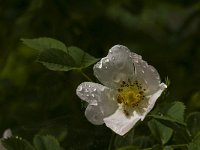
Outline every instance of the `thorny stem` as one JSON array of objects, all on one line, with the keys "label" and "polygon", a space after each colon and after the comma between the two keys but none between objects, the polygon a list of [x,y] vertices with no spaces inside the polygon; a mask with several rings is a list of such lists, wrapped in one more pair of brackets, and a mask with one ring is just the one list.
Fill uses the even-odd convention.
[{"label": "thorny stem", "polygon": [[114,145],[116,135],[113,131],[112,133],[109,145],[108,150],[115,150]]}]

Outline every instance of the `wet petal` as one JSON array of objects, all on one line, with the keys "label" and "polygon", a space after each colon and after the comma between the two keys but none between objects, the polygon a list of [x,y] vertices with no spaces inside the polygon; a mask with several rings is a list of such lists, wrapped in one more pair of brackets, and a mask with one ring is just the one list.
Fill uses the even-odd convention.
[{"label": "wet petal", "polygon": [[127,117],[124,113],[122,109],[117,109],[117,111],[115,113],[108,117],[104,118],[104,123],[105,121],[106,126],[113,130],[114,132],[120,135],[123,135],[127,133],[141,118],[141,116],[137,114],[135,110],[133,113],[133,115]]},{"label": "wet petal", "polygon": [[133,77],[134,69],[133,62],[132,64],[132,59],[130,56],[130,51],[127,47],[120,45],[114,45],[109,51],[108,55],[105,57],[101,59],[101,61],[96,64],[93,69],[94,71],[95,76],[97,77],[100,82],[109,87],[115,88],[118,87],[120,82],[123,81],[127,81],[128,79]]},{"label": "wet petal", "polygon": [[94,124],[100,124],[104,123],[102,121],[104,117],[106,117],[114,112],[117,108],[117,103],[115,100],[115,91],[111,90],[111,89],[104,86],[103,85],[91,82],[82,82],[78,87],[76,91],[77,95],[83,100],[89,103],[85,112],[85,114],[88,120]]},{"label": "wet petal", "polygon": [[96,125],[100,125],[104,123],[103,119],[104,117],[104,112],[102,112],[99,106],[89,105],[88,105],[85,111],[85,115],[89,122],[90,121],[92,123]]},{"label": "wet petal", "polygon": [[159,85],[159,89],[156,91],[158,92],[156,92],[150,96],[149,95],[148,104],[147,108],[144,108],[145,110],[143,114],[142,115],[142,116],[141,120],[143,120],[148,113],[152,110],[157,100],[160,96],[162,93],[167,87],[164,83],[162,83]]},{"label": "wet petal", "polygon": [[3,134],[3,138],[6,139],[11,137],[12,136],[12,132],[11,129],[6,129]]},{"label": "wet petal", "polygon": [[135,75],[137,79],[142,85],[142,87],[146,89],[147,91],[145,92],[149,95],[150,95],[158,90],[159,86],[161,81],[160,82],[160,77],[157,71],[153,66],[149,65],[148,65],[146,61],[142,60],[142,58],[141,56],[134,53],[131,54],[132,56],[135,68]]}]

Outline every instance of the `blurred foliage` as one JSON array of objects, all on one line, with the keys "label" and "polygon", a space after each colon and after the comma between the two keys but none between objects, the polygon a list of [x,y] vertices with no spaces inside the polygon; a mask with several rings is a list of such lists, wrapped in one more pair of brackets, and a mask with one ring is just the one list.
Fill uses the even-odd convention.
[{"label": "blurred foliage", "polygon": [[[164,100],[170,101],[179,100],[183,101],[186,105],[186,113],[200,110],[200,45],[200,2],[197,0],[166,0],[162,1],[156,0],[149,1],[145,0],[90,0],[86,1],[78,0],[22,0],[6,1],[0,0],[0,93],[0,134],[8,127],[13,130],[14,134],[31,141],[36,133],[42,135],[50,134],[56,137],[64,148],[71,150],[88,149],[106,149],[108,145],[110,137],[110,131],[104,126],[94,126],[87,121],[84,116],[84,109],[80,101],[75,94],[75,90],[78,84],[86,80],[80,73],[75,71],[65,72],[53,72],[48,70],[41,65],[35,62],[37,52],[23,45],[20,38],[52,37],[66,43],[67,47],[73,45],[79,47],[97,58],[100,58],[106,55],[110,47],[116,44],[123,44],[136,53],[141,54],[146,61],[154,66],[159,72],[163,81],[166,76],[170,82],[170,86],[165,96]],[[143,147],[151,145],[155,142],[146,135],[139,135],[143,140],[147,140],[148,145]],[[84,70],[92,79],[96,80],[93,76],[92,67]],[[144,131],[151,132],[145,128],[138,131]],[[195,145],[190,145],[190,149],[194,149]],[[139,139],[132,139],[140,141]]]}]

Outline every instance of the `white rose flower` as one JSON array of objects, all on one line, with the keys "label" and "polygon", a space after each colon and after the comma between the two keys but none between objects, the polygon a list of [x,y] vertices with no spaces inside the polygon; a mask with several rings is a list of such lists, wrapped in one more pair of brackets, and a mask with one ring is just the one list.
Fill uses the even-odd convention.
[{"label": "white rose flower", "polygon": [[[3,134],[3,135],[2,139],[6,139],[11,137],[12,135],[12,131],[10,129],[6,129]],[[1,140],[0,142],[0,150],[6,150],[6,148],[1,144]]]},{"label": "white rose flower", "polygon": [[92,123],[96,125],[106,124],[106,126],[113,130],[116,134],[122,135],[126,134],[139,120],[143,120],[147,114],[151,111],[154,106],[156,101],[163,91],[167,86],[161,82],[159,75],[156,69],[152,66],[147,64],[147,62],[143,60],[141,56],[134,53],[130,51],[127,47],[120,45],[114,45],[109,51],[108,55],[100,60],[93,68],[95,76],[103,85],[97,83],[89,82],[84,82],[79,85],[76,91],[77,95],[84,101],[88,102],[88,105],[85,111],[85,115],[88,120]]}]

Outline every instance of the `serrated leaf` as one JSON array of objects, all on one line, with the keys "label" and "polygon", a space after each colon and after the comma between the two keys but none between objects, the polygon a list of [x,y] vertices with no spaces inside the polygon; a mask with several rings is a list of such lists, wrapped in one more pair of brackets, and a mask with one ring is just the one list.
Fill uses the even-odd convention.
[{"label": "serrated leaf", "polygon": [[184,115],[185,105],[181,102],[177,101],[177,102],[172,103],[171,107],[169,108],[166,114],[170,117],[178,121],[179,122],[184,122]]},{"label": "serrated leaf", "polygon": [[163,145],[167,143],[170,139],[172,137],[173,131],[172,129],[164,125],[158,121],[153,119],[149,121],[148,124],[148,125],[153,136]]},{"label": "serrated leaf", "polygon": [[58,49],[49,49],[41,51],[37,59],[37,61],[41,63],[46,67],[51,70],[56,71],[68,71],[74,69],[76,65],[74,59],[69,55],[63,51],[62,51]]},{"label": "serrated leaf", "polygon": [[157,107],[154,113],[151,113],[153,114],[148,116],[150,116],[157,119],[162,119],[168,121],[174,122],[184,125],[186,125],[184,121],[184,115],[185,105],[181,102],[175,101],[177,102],[175,102],[168,104],[164,103],[166,104]]},{"label": "serrated leaf", "polygon": [[78,67],[79,68],[85,68],[98,61],[99,59],[96,58],[90,55],[79,48],[78,47],[70,46],[72,47],[68,47],[69,55],[72,56],[72,57],[76,63],[76,64]]},{"label": "serrated leaf", "polygon": [[192,112],[194,113],[190,113],[187,118],[186,120],[187,126],[192,136],[195,137],[199,132],[200,134],[200,112]]},{"label": "serrated leaf", "polygon": [[1,141],[4,146],[6,149],[7,150],[35,150],[35,149],[27,140],[23,139],[16,138],[14,137],[10,137],[12,138],[5,139]]},{"label": "serrated leaf", "polygon": [[99,59],[96,58],[90,55],[79,48],[75,47],[71,47],[67,48],[64,43],[61,42],[57,40],[50,38],[39,38],[37,39],[22,39],[23,43],[28,46],[34,49],[39,50],[38,62],[42,63],[44,66],[51,70],[56,71],[60,71],[79,70],[85,68],[93,64],[99,60]]},{"label": "serrated leaf", "polygon": [[60,146],[58,141],[52,136],[49,135],[45,136],[36,135],[34,138],[33,142],[35,147],[36,147],[37,150],[62,150]]},{"label": "serrated leaf", "polygon": [[192,141],[188,146],[188,150],[199,150],[200,148],[200,134],[199,134],[196,136],[195,137]]}]

